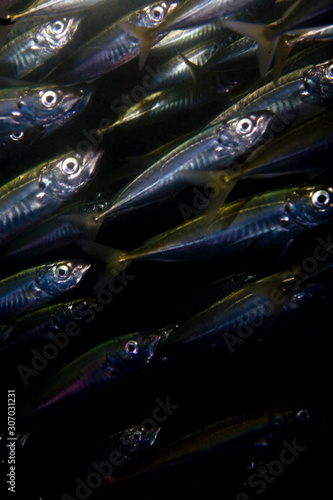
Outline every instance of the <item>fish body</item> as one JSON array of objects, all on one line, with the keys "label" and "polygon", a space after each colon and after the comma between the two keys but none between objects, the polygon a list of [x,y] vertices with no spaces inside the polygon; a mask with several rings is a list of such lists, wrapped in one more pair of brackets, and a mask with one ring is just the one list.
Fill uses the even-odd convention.
[{"label": "fish body", "polygon": [[0,317],[2,322],[7,321],[18,316],[29,312],[45,305],[49,302],[78,286],[80,282],[90,268],[90,264],[85,261],[77,259],[70,261],[61,261],[44,264],[27,269],[0,281]]},{"label": "fish body", "polygon": [[196,45],[200,45],[214,39],[218,36],[229,44],[239,37],[239,35],[222,27],[219,23],[212,23],[214,22],[185,30],[173,30],[169,32],[151,48],[149,58],[155,60],[159,61],[163,58],[174,56],[175,51],[183,52],[184,51],[190,50]]},{"label": "fish body", "polygon": [[185,29],[209,23],[217,18],[221,19],[233,15],[241,13],[249,7],[254,5],[258,6],[261,2],[250,0],[223,0],[219,1],[215,0],[186,0],[182,3],[181,3],[170,18],[164,22],[160,29],[166,30]]},{"label": "fish body", "polygon": [[129,378],[134,377],[152,362],[163,333],[138,332],[130,334],[118,336],[96,346],[65,366],[47,382],[32,399],[23,411],[22,416],[31,415],[44,409],[53,407],[58,403],[71,402],[77,398],[86,398],[110,387],[115,386]]},{"label": "fish body", "polygon": [[1,255],[1,259],[18,260],[37,257],[47,253],[56,251],[74,243],[80,239],[94,239],[95,235],[99,228],[97,224],[94,231],[91,235],[91,227],[84,224],[86,217],[80,217],[81,214],[90,215],[96,214],[105,207],[107,202],[97,201],[90,204],[84,203],[78,207],[71,207],[44,220],[30,230],[25,231],[22,235],[16,238],[3,248]]},{"label": "fish body", "polygon": [[66,326],[70,322],[74,322],[78,323],[82,320],[84,313],[89,307],[84,299],[75,299],[46,306],[24,315],[16,318],[0,326],[0,355],[7,355],[11,353],[15,354],[19,351],[28,347],[35,347],[50,341],[52,337],[62,332],[66,332]]},{"label": "fish body", "polygon": [[217,122],[226,117],[229,118],[241,112],[249,112],[261,109],[266,109],[271,111],[281,118],[285,123],[285,127],[294,126],[325,111],[331,102],[333,95],[333,63],[331,60],[320,64],[307,66],[303,68],[292,71],[281,77],[277,86],[272,82],[266,84],[242,97],[211,121],[208,126]]},{"label": "fish body", "polygon": [[121,210],[132,209],[136,206],[141,206],[157,199],[165,198],[178,189],[186,185],[186,172],[197,172],[221,169],[246,155],[254,145],[260,142],[264,134],[275,119],[275,115],[269,112],[264,111],[246,115],[242,115],[232,120],[214,125],[201,131],[168,153],[146,170],[127,186],[121,192],[108,207],[99,214],[98,218],[102,219],[107,215]]},{"label": "fish body", "polygon": [[332,296],[332,286],[325,284],[325,279],[321,282],[311,283],[303,282],[297,275],[299,268],[295,271],[282,271],[250,283],[246,283],[238,289],[217,301],[179,326],[165,339],[164,347],[172,347],[173,351],[181,346],[191,345],[203,347],[228,347],[232,353],[237,349],[237,339],[244,339],[261,335],[273,326],[279,324],[287,319],[291,322],[293,313],[312,304]]},{"label": "fish body", "polygon": [[140,68],[142,68],[148,56],[150,50],[156,43],[161,33],[166,33],[172,30],[178,30],[196,27],[208,23],[217,19],[222,19],[240,12],[245,12],[248,7],[253,6],[257,9],[265,7],[266,8],[273,4],[275,0],[271,2],[261,2],[257,0],[186,0],[180,3],[170,16],[157,27],[144,28],[139,30],[135,29],[131,23],[126,22],[122,23],[122,27],[134,36],[141,40],[140,64]]},{"label": "fish body", "polygon": [[36,0],[32,2],[29,2],[27,7],[19,9],[14,8],[12,12],[11,8],[7,12],[6,18],[13,22],[23,17],[33,15],[49,15],[56,14],[60,12],[63,13],[76,12],[95,5],[106,3],[106,0]]},{"label": "fish body", "polygon": [[80,19],[76,19],[72,17],[68,18],[64,17],[56,20],[48,21],[38,25],[9,41],[0,49],[0,68],[2,76],[22,79],[38,68],[39,68],[53,57],[60,53],[63,48],[73,39],[80,23]]},{"label": "fish body", "polygon": [[333,141],[332,112],[328,112],[320,115],[299,125],[299,126],[286,131],[282,134],[276,137],[272,143],[263,145],[254,152],[241,166],[238,172],[230,175],[228,180],[232,180],[251,177],[254,178],[263,178],[296,173],[313,176],[322,172],[321,167],[329,167],[330,163],[330,153],[332,149]]},{"label": "fish body", "polygon": [[[121,23],[129,22],[138,28],[154,27],[159,25],[163,20],[167,18],[179,2],[176,0],[158,2],[132,12],[109,26],[78,49],[75,55],[71,57],[69,62],[64,64],[70,64],[70,69],[63,72],[61,68],[55,68],[55,72],[61,76],[55,78],[63,83],[70,84],[93,81],[131,60],[139,54],[140,50],[140,41],[122,29]],[[53,71],[47,78],[49,79],[54,73]]]},{"label": "fish body", "polygon": [[98,161],[101,156],[101,152],[90,152],[84,155],[73,151],[58,156],[43,163],[18,176],[0,188],[0,241],[2,245],[50,215],[72,196],[87,184],[95,172]]},{"label": "fish body", "polygon": [[84,97],[84,93],[82,89],[48,85],[48,86],[36,84],[21,85],[8,88],[4,88],[0,89],[0,135],[20,133],[30,128],[38,126],[44,126],[61,119],[73,110],[80,102]]},{"label": "fish body", "polygon": [[178,115],[202,108],[215,101],[220,102],[224,100],[227,102],[232,94],[239,88],[248,76],[248,73],[244,72],[234,78],[227,75],[212,71],[208,71],[203,74],[194,82],[189,71],[187,75],[187,79],[180,83],[148,95],[136,103],[129,107],[123,106],[124,111],[120,113],[119,118],[111,125],[99,130],[102,134],[111,132],[115,127],[130,127],[148,124],[156,123]]},{"label": "fish body", "polygon": [[303,406],[288,407],[284,405],[278,409],[271,409],[259,410],[226,417],[220,420],[202,427],[177,439],[162,447],[158,447],[156,441],[155,450],[140,464],[128,474],[118,477],[114,475],[105,478],[105,484],[110,485],[120,480],[126,480],[144,476],[150,473],[158,473],[164,471],[170,471],[170,468],[201,458],[208,457],[211,453],[220,458],[225,457],[228,461],[236,454],[240,457],[253,459],[258,453],[263,459],[269,451],[277,452],[281,446],[281,441],[288,435],[305,435],[319,426],[324,418],[325,410]]},{"label": "fish body", "polygon": [[154,79],[154,91],[158,91],[179,84],[184,81],[186,81],[191,74],[191,71],[199,71],[201,67],[203,70],[208,63],[221,48],[229,45],[229,35],[227,34],[224,36],[219,35],[214,39],[210,39],[193,47],[175,55],[169,59],[164,63],[158,65],[158,70]]},{"label": "fish body", "polygon": [[120,251],[114,258],[120,263],[126,263],[139,259],[157,261],[168,261],[220,259],[233,255],[252,252],[276,245],[281,246],[291,241],[298,236],[331,221],[333,213],[332,187],[319,186],[293,187],[283,188],[227,203],[220,208],[215,218],[207,228],[205,216],[196,217],[189,221],[150,239],[139,248],[130,252]]}]

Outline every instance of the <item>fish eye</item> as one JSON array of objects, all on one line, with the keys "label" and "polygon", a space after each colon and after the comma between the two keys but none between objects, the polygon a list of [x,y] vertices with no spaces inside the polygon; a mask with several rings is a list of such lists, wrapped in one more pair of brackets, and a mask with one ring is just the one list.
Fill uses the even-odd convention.
[{"label": "fish eye", "polygon": [[319,190],[319,191],[314,192],[312,196],[312,201],[313,205],[317,208],[322,209],[326,208],[329,205],[330,201],[330,195],[328,191],[323,190]]},{"label": "fish eye", "polygon": [[150,10],[149,15],[152,20],[157,22],[163,20],[165,15],[165,12],[163,7],[159,5],[157,5]]},{"label": "fish eye", "polygon": [[56,92],[52,91],[47,91],[42,94],[41,101],[44,106],[48,108],[50,108],[54,107],[57,103],[58,98]]},{"label": "fish eye", "polygon": [[95,207],[95,210],[99,212],[103,210],[104,209],[104,205],[101,203],[99,204]]},{"label": "fish eye", "polygon": [[61,265],[57,267],[56,268],[55,273],[57,278],[60,280],[65,280],[69,277],[70,271],[68,266],[66,265]]},{"label": "fish eye", "polygon": [[137,430],[138,431],[134,431],[131,436],[135,441],[140,442],[142,439],[142,432]]},{"label": "fish eye", "polygon": [[308,411],[306,410],[300,410],[297,414],[296,416],[298,420],[305,421],[310,418],[310,415]]},{"label": "fish eye", "polygon": [[65,159],[62,164],[62,169],[64,172],[65,173],[69,175],[75,174],[78,170],[79,166],[78,160],[75,158],[70,157],[70,158]]},{"label": "fish eye", "polygon": [[327,68],[326,75],[329,80],[333,80],[333,64],[332,64]]},{"label": "fish eye", "polygon": [[128,342],[127,341],[125,348],[127,354],[132,354],[137,355],[139,352],[139,345],[137,341],[132,340]]},{"label": "fish eye", "polygon": [[24,136],[24,132],[20,132],[18,133],[14,133],[10,135],[10,139],[14,141],[14,142],[18,142],[23,139]]},{"label": "fish eye", "polygon": [[253,124],[252,120],[248,119],[249,118],[245,118],[238,121],[236,129],[239,134],[245,135],[251,133],[251,132],[253,128]]},{"label": "fish eye", "polygon": [[52,24],[52,28],[51,29],[53,34],[58,35],[56,34],[61,34],[64,30],[65,26],[63,22],[61,21],[56,21]]}]

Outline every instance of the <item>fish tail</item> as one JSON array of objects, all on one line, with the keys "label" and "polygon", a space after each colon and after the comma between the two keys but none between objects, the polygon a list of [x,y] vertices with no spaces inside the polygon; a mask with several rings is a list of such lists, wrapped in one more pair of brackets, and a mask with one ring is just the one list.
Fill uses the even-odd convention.
[{"label": "fish tail", "polygon": [[209,199],[209,201],[202,215],[206,226],[208,228],[215,218],[219,209],[223,206],[226,200],[236,184],[239,176],[237,174],[229,173],[222,171],[209,171],[185,171],[180,173],[179,177],[188,183],[196,184],[202,186],[212,186],[214,193]]},{"label": "fish tail", "polygon": [[149,53],[152,47],[157,40],[159,33],[158,29],[147,28],[135,26],[129,23],[123,22],[119,22],[119,26],[133,36],[141,41],[141,47],[139,57],[139,69],[142,70],[144,66],[147,59]]},{"label": "fish tail", "polygon": [[228,28],[239,33],[244,36],[247,36],[256,40],[258,44],[258,57],[260,73],[262,77],[267,73],[270,68],[280,36],[270,37],[269,34],[269,26],[264,24],[254,24],[230,20],[223,21],[223,25]]},{"label": "fish tail", "polygon": [[274,74],[273,79],[274,85],[277,85],[282,72],[283,67],[293,47],[287,43],[287,37],[282,36],[277,44],[276,49],[274,60]]},{"label": "fish tail", "polygon": [[82,239],[87,240],[94,241],[101,226],[103,222],[103,218],[100,219],[91,214],[85,214],[73,214],[63,215],[58,218],[65,223],[72,223],[74,226],[79,227],[82,233]]},{"label": "fish tail", "polygon": [[92,292],[94,293],[106,287],[110,283],[130,264],[132,259],[129,256],[129,252],[122,250],[110,247],[90,241],[82,240],[78,240],[77,244],[85,254],[86,253],[99,263],[102,263],[102,270],[96,277],[92,286]]}]

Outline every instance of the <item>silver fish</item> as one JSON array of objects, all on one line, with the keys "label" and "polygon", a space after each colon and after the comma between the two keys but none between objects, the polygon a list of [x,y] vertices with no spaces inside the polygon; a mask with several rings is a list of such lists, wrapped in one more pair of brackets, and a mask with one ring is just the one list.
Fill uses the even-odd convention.
[{"label": "silver fish", "polygon": [[85,399],[99,392],[118,385],[130,377],[136,376],[153,361],[157,349],[164,332],[136,332],[128,334],[117,336],[101,344],[97,345],[68,364],[52,377],[28,403],[22,412],[21,417],[32,416],[44,410],[51,409],[61,404],[71,404],[79,399]]},{"label": "silver fish", "polygon": [[83,89],[72,87],[63,87],[55,85],[25,84],[20,83],[10,88],[0,88],[0,128],[1,134],[8,133],[19,133],[23,132],[29,128],[41,125],[46,125],[59,120],[74,109],[85,97],[85,93]]},{"label": "silver fish", "polygon": [[72,40],[77,30],[80,23],[80,19],[62,17],[56,20],[48,21],[38,25],[9,41],[0,49],[0,67],[1,75],[4,76],[22,79],[38,68],[39,68],[53,57],[60,53],[63,48]]},{"label": "silver fish", "polygon": [[0,188],[0,244],[2,245],[51,214],[67,200],[85,186],[95,172],[98,161],[103,153],[99,152],[90,152],[84,155],[73,151],[58,156],[43,163],[18,176]]},{"label": "silver fish", "polygon": [[18,316],[37,309],[43,306],[78,286],[90,267],[89,263],[83,260],[75,259],[68,261],[51,262],[30,268],[8,277],[0,281],[0,315],[1,321],[7,321]]},{"label": "silver fish", "polygon": [[134,209],[154,201],[164,199],[186,186],[186,178],[191,183],[191,177],[187,177],[186,173],[220,170],[249,153],[256,144],[260,144],[266,131],[275,120],[275,115],[268,111],[258,111],[258,112],[241,115],[229,121],[222,121],[213,126],[202,130],[186,141],[170,151],[125,187],[104,210],[97,215],[96,220],[101,220],[107,216],[121,211]]}]

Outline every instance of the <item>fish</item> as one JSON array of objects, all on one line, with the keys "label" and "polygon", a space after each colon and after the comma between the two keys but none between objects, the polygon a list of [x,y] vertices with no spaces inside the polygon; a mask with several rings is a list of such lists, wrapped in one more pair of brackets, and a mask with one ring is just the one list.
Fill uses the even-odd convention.
[{"label": "fish", "polygon": [[[180,315],[177,316],[177,323],[183,323],[184,319],[189,319],[199,311],[206,309],[217,301],[227,296],[233,292],[239,289],[247,283],[251,283],[259,279],[258,273],[255,271],[242,271],[224,277],[211,282],[189,294],[181,304]],[[166,343],[169,335],[164,338]]]},{"label": "fish", "polygon": [[176,50],[181,53],[184,51],[190,50],[193,46],[215,39],[218,34],[228,45],[240,37],[239,35],[234,32],[222,27],[220,23],[211,23],[184,30],[173,30],[169,32],[151,48],[149,55],[149,62],[156,59],[158,63],[163,59],[174,56]]},{"label": "fish", "polygon": [[331,42],[333,37],[333,25],[327,25],[323,26],[320,26],[308,29],[293,30],[282,35],[277,45],[274,62],[274,83],[277,84],[279,78],[283,67],[291,51],[298,45],[302,45],[313,42]]},{"label": "fish", "polygon": [[212,453],[224,468],[230,460],[234,466],[234,457],[243,458],[245,467],[246,459],[259,457],[263,459],[268,457],[270,453],[280,451],[283,439],[290,435],[299,437],[311,436],[321,425],[329,411],[325,408],[321,408],[311,404],[297,403],[293,405],[282,404],[279,408],[271,407],[260,407],[255,410],[247,411],[242,410],[237,414],[228,414],[219,420],[209,423],[171,440],[167,444],[159,445],[157,437],[152,453],[127,474],[106,476],[104,480],[104,485],[109,487],[118,482],[138,478],[144,478],[149,479],[151,473],[160,474],[164,472],[170,475],[171,469],[186,463],[195,463],[199,458],[203,459],[200,470],[200,475],[204,474],[203,465]]},{"label": "fish", "polygon": [[134,261],[155,261],[162,262],[223,260],[227,262],[227,257],[238,255],[252,255],[260,250],[277,248],[285,254],[295,239],[325,225],[332,221],[333,210],[332,187],[323,185],[301,186],[296,185],[276,189],[226,203],[220,208],[212,222],[207,226],[205,215],[194,216],[183,223],[149,239],[137,248],[129,251],[112,248],[95,242],[79,241],[78,245],[83,251],[104,263],[104,270],[96,279],[96,287],[100,287],[115,270],[123,270]]},{"label": "fish", "polygon": [[255,56],[256,58],[257,42],[247,37],[241,37],[226,47],[222,48],[215,53],[210,59],[207,65],[207,67],[211,69],[213,68],[220,69],[226,67],[238,68],[240,68],[245,64],[250,64]]},{"label": "fish", "polygon": [[307,308],[324,300],[332,299],[332,281],[326,282],[325,276],[318,281],[310,284],[308,278],[302,279],[299,274],[301,268],[297,266],[294,270],[284,270],[245,284],[229,294],[222,297],[205,309],[200,309],[199,312],[170,332],[163,342],[164,356],[172,356],[177,349],[187,346],[203,348],[218,348],[227,349],[230,353],[234,353],[246,339],[262,339],[271,334],[272,326],[281,328],[285,321],[293,322],[293,314],[300,310],[306,313]]},{"label": "fish", "polygon": [[286,131],[277,137],[271,142],[262,145],[246,158],[238,170],[233,172],[229,171],[223,172],[219,178],[219,188],[221,193],[225,188],[225,197],[229,194],[235,183],[242,179],[255,178],[271,178],[285,175],[298,174],[303,175],[310,179],[314,178],[330,168],[330,154],[333,146],[332,111],[319,115],[312,119],[308,120],[296,127]]},{"label": "fish", "polygon": [[[8,323],[1,324],[0,329],[0,355],[15,355],[27,348],[35,347],[49,342],[55,337],[63,337],[66,333],[66,326],[70,322],[74,322],[78,325],[83,322],[84,316],[90,308],[85,299],[80,298],[63,302],[58,302],[54,304],[39,308],[29,313],[9,320]],[[65,345],[62,340],[59,341],[63,349]]]},{"label": "fish", "polygon": [[147,28],[138,28],[132,24],[127,22],[122,22],[121,27],[134,36],[141,40],[140,64],[140,68],[143,68],[151,48],[156,42],[160,34],[172,30],[176,30],[196,27],[215,20],[225,18],[231,15],[235,15],[254,5],[256,8],[272,6],[276,1],[271,1],[261,2],[257,0],[223,0],[219,1],[213,0],[184,0],[174,11],[170,16],[157,27]]},{"label": "fish", "polygon": [[102,155],[102,151],[93,151],[85,154],[81,154],[73,150],[54,157],[21,174],[0,187],[0,244],[3,245],[52,214],[63,204],[82,189],[92,178],[96,171],[97,164]]},{"label": "fish", "polygon": [[93,215],[99,212],[107,205],[107,200],[99,199],[90,203],[85,202],[73,205],[67,205],[62,211],[58,209],[56,213],[42,221],[31,229],[24,232],[21,236],[17,237],[4,247],[0,254],[2,261],[9,260],[18,260],[36,258],[51,252],[57,251],[76,242],[78,239],[94,239],[100,227],[99,225],[84,225],[85,218],[81,218],[79,214],[89,214]]},{"label": "fish", "polygon": [[224,34],[220,34],[215,38],[211,38],[193,46],[188,49],[181,52],[177,49],[177,53],[172,57],[167,59],[165,62],[159,63],[155,71],[156,75],[154,79],[154,92],[165,89],[178,84],[188,79],[188,76],[194,73],[194,78],[196,81],[196,73],[199,73],[200,68],[206,69],[211,58],[223,48],[229,45],[229,33]]},{"label": "fish", "polygon": [[[122,65],[128,62],[138,55],[140,50],[140,43],[138,39],[134,38],[121,28],[122,23],[128,22],[135,23],[132,25],[141,28],[157,26],[172,13],[178,4],[180,0],[170,0],[166,1],[161,1],[133,11],[110,25],[78,48],[77,51],[70,59],[47,75],[47,80],[56,78],[57,82],[68,84],[76,84],[84,82],[92,82]],[[68,71],[65,67],[69,67]]]},{"label": "fish", "polygon": [[31,399],[23,409],[18,418],[30,417],[44,410],[51,410],[60,404],[72,404],[76,401],[88,398],[100,392],[119,385],[127,380],[133,379],[153,362],[157,349],[163,334],[162,332],[135,332],[114,337],[107,341],[99,344],[67,364],[48,381]]},{"label": "fish", "polygon": [[94,450],[94,454],[95,462],[99,463],[104,460],[107,460],[112,452],[120,453],[124,460],[120,467],[122,468],[148,455],[152,449],[161,429],[161,426],[155,426],[151,429],[146,428],[142,424],[138,424],[113,434],[102,440]]},{"label": "fish", "polygon": [[71,42],[80,24],[80,19],[72,17],[59,17],[57,20],[47,21],[28,30],[13,39],[8,41],[0,50],[0,70],[2,76],[20,79],[30,76],[33,71],[41,67],[52,58],[60,53],[67,44]]},{"label": "fish", "polygon": [[64,211],[59,211],[42,221],[31,229],[26,231],[20,236],[16,238],[2,248],[0,256],[2,260],[19,260],[39,257],[48,253],[57,251],[76,242],[78,239],[94,239],[100,227],[98,224],[94,226],[90,224],[86,227],[84,223],[85,217],[80,218],[80,214],[89,214],[93,215],[101,210],[106,206],[107,202],[102,200],[96,200],[95,202],[89,203],[84,202],[78,206],[68,206]]},{"label": "fish", "polygon": [[333,4],[328,0],[321,0],[317,2],[310,0],[296,0],[286,11],[282,17],[276,21],[267,25],[246,23],[240,21],[230,20],[223,20],[223,25],[230,29],[232,29],[243,35],[255,38],[258,43],[258,58],[260,71],[261,75],[265,75],[270,68],[277,46],[282,34],[296,27],[303,22],[308,21],[331,10]]},{"label": "fish", "polygon": [[166,198],[183,187],[191,183],[191,173],[195,172],[221,170],[224,166],[232,164],[249,153],[255,145],[261,143],[263,137],[276,118],[274,114],[268,111],[259,111],[254,113],[242,114],[236,118],[229,121],[222,121],[211,127],[205,128],[166,154],[125,187],[105,209],[100,212],[96,218],[96,222],[99,220],[123,210],[132,210],[158,199],[159,201]]},{"label": "fish", "polygon": [[7,321],[37,309],[52,301],[73,289],[77,287],[92,265],[83,259],[73,259],[60,261],[50,262],[29,268],[3,279],[0,282],[0,317],[2,322]]},{"label": "fish", "polygon": [[229,118],[241,113],[263,109],[269,110],[275,113],[285,125],[284,129],[297,125],[325,111],[330,104],[333,96],[333,61],[329,60],[315,65],[311,64],[287,73],[281,77],[277,86],[272,81],[262,85],[238,99],[234,103],[211,120],[206,126],[210,126],[218,122],[222,119]]},{"label": "fish", "polygon": [[[85,93],[84,89],[64,87],[54,85],[26,84],[18,82],[13,86],[0,89],[0,130],[2,135],[6,133],[13,134],[23,132],[32,127],[48,125],[61,119],[75,109],[85,97]],[[90,88],[86,95],[91,95]]]},{"label": "fish", "polygon": [[8,9],[5,16],[3,18],[13,22],[24,17],[34,15],[50,15],[60,13],[77,12],[80,10],[100,4],[107,3],[106,0],[36,0],[19,9]]},{"label": "fish", "polygon": [[148,124],[156,123],[181,114],[182,113],[188,113],[192,110],[203,109],[213,102],[223,102],[227,105],[232,95],[246,80],[250,75],[245,71],[235,77],[224,73],[206,71],[201,67],[197,67],[193,68],[187,61],[186,63],[189,69],[186,80],[159,91],[149,94],[133,104],[129,106],[124,105],[120,107],[120,114],[117,120],[111,124],[97,130],[100,135],[112,132],[116,128],[123,127],[130,127]]},{"label": "fish", "polygon": [[43,126],[39,125],[40,126],[33,127],[24,131],[19,131],[14,133],[0,134],[0,158],[7,158],[11,155],[15,155],[21,152],[25,151],[35,143],[42,138],[45,130]]}]

